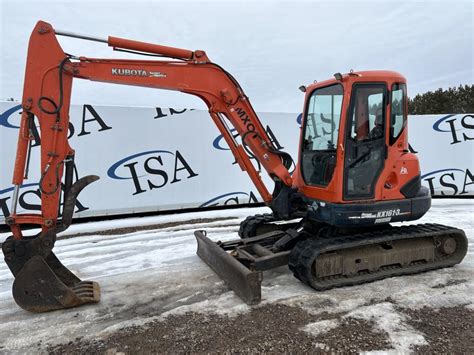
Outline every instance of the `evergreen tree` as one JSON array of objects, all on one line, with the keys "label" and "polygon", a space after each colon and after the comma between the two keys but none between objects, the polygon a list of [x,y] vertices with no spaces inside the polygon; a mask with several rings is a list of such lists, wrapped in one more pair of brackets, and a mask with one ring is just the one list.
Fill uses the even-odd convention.
[{"label": "evergreen tree", "polygon": [[474,113],[474,85],[461,85],[458,87],[448,88],[447,90],[439,89],[433,92],[429,91],[425,93],[416,95],[413,99],[408,99],[409,114],[417,115],[424,114],[447,114]]}]

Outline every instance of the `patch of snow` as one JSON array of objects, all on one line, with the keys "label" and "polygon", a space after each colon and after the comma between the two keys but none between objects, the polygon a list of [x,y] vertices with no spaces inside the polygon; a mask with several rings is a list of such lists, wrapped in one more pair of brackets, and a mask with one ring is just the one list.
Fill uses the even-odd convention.
[{"label": "patch of snow", "polygon": [[336,319],[330,319],[328,320],[324,320],[316,322],[313,322],[308,324],[301,329],[302,330],[312,335],[313,336],[317,336],[330,330],[337,327],[339,325],[339,321]]},{"label": "patch of snow", "polygon": [[411,347],[419,345],[425,345],[427,343],[423,335],[406,323],[406,316],[403,314],[396,311],[393,304],[388,302],[384,302],[369,306],[360,307],[349,313],[344,317],[350,317],[362,319],[368,321],[374,322],[379,329],[387,333],[394,349],[401,352],[409,352]]},{"label": "patch of snow", "polygon": [[[242,219],[252,214],[272,213],[268,207],[254,207],[252,208],[246,208],[226,209],[206,211],[196,212],[180,213],[142,217],[134,217],[119,219],[113,219],[102,221],[79,223],[73,224],[65,231],[57,235],[61,236],[74,235],[74,234],[98,232],[105,230],[132,227],[147,226],[177,222],[187,221],[197,219],[241,218]],[[5,239],[12,233],[4,232],[0,234],[0,241]],[[38,233],[40,229],[31,229],[28,233],[32,235]]]}]

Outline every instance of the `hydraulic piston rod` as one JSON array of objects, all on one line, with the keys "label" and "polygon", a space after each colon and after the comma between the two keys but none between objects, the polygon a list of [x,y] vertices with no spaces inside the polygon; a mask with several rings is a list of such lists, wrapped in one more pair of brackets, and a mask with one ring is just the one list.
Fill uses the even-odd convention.
[{"label": "hydraulic piston rod", "polygon": [[92,41],[100,42],[104,43],[108,43],[108,42],[107,38],[104,38],[86,35],[74,33],[72,32],[55,29],[55,34],[57,35],[75,38]]},{"label": "hydraulic piston rod", "polygon": [[194,55],[194,51],[172,47],[137,41],[116,37],[109,36],[108,38],[98,37],[60,30],[55,29],[55,34],[57,35],[92,41],[106,43],[111,47],[125,49],[133,50],[146,53],[151,53],[174,58],[185,59],[192,59]]}]

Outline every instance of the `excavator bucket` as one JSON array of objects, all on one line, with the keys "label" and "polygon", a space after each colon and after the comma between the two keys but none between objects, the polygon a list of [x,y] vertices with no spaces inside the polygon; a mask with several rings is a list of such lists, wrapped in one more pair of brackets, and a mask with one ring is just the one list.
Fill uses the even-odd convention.
[{"label": "excavator bucket", "polygon": [[13,286],[13,296],[17,304],[25,310],[33,312],[45,312],[59,309],[76,307],[88,303],[97,303],[100,299],[100,291],[98,283],[90,281],[82,281],[78,278],[59,262],[55,255],[51,252],[46,260],[39,256],[35,256],[30,259],[16,276]]},{"label": "excavator bucket", "polygon": [[204,230],[199,230],[194,232],[198,245],[197,255],[223,280],[246,304],[253,305],[259,303],[261,299],[261,284],[263,277],[261,271],[251,271],[228,253],[216,243],[209,239]]},{"label": "excavator bucket", "polygon": [[58,232],[66,229],[72,221],[72,216],[77,197],[80,191],[90,183],[99,178],[95,176],[86,176],[72,185],[66,196],[62,221],[54,228],[33,237],[26,237],[20,240],[16,240],[11,235],[2,245],[2,250],[4,254],[6,263],[15,277],[12,290],[13,296],[17,304],[25,310],[37,313],[75,307],[89,303],[97,303],[100,299],[100,291],[99,286],[96,282],[88,281],[82,281],[60,262],[52,251]]},{"label": "excavator bucket", "polygon": [[12,290],[13,296],[17,304],[25,310],[33,312],[45,312],[59,309],[76,307],[88,303],[97,303],[100,299],[99,285],[95,282],[81,280],[62,264],[51,250],[56,236],[56,230],[51,230],[32,239],[15,240],[11,236],[2,244],[2,248],[6,262],[15,277]]}]

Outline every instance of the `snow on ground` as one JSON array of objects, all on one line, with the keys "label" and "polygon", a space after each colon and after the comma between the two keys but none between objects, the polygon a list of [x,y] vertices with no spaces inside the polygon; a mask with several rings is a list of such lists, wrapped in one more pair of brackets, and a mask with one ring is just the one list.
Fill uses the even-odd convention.
[{"label": "snow on ground", "polygon": [[[100,304],[41,314],[28,313],[17,306],[11,295],[12,276],[5,263],[0,263],[0,351],[25,351],[38,343],[65,343],[78,337],[91,338],[103,336],[120,328],[134,324],[140,324],[172,314],[183,313],[188,311],[217,313],[231,316],[250,310],[196,255],[196,245],[193,230],[205,229],[212,240],[225,240],[236,238],[240,221],[248,215],[265,212],[267,208],[247,208],[127,219],[73,225],[64,235],[98,231],[106,229],[183,222],[178,226],[114,235],[91,235],[58,240],[54,250],[63,263],[82,279],[98,281],[101,286],[102,298]],[[307,325],[303,330],[316,335],[337,326],[341,316],[359,318],[372,321],[377,327],[389,334],[393,349],[407,352],[411,346],[425,343],[424,336],[406,323],[406,316],[396,308],[416,309],[425,306],[436,308],[462,304],[474,310],[474,200],[433,200],[433,206],[429,213],[417,223],[440,223],[462,228],[469,238],[469,251],[463,262],[455,267],[411,276],[391,278],[368,284],[319,292],[315,292],[295,279],[285,266],[265,273],[262,288],[263,304],[278,303],[301,307],[314,314],[325,312],[334,315],[334,319]],[[192,224],[187,221],[205,218],[217,219],[231,217],[231,219]],[[2,241],[7,235],[0,235]]]}]

